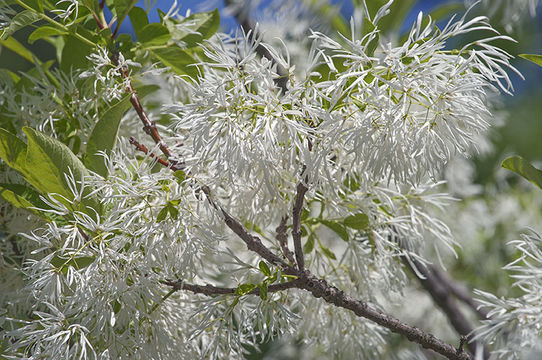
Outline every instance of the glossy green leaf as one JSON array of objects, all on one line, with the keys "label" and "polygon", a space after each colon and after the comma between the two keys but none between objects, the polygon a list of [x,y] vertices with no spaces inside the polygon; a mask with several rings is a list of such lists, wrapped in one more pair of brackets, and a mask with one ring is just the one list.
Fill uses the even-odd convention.
[{"label": "glossy green leaf", "polygon": [[341,224],[337,222],[325,220],[321,220],[320,222],[332,230],[337,234],[345,241],[349,241],[349,238],[348,233],[345,227]]},{"label": "glossy green leaf", "polygon": [[117,28],[121,25],[132,8],[137,2],[137,0],[114,0],[113,2],[117,17]]},{"label": "glossy green leaf", "polygon": [[96,14],[100,11],[98,2],[100,1],[98,0],[82,0],[81,3],[92,13]]},{"label": "glossy green leaf", "polygon": [[519,156],[513,156],[506,159],[502,162],[502,167],[509,170],[514,172],[519,175],[523,177],[540,188],[542,188],[542,171],[534,167],[526,160]]},{"label": "glossy green leaf", "polygon": [[179,213],[179,209],[178,211],[177,207],[170,203],[168,206],[168,210],[170,215],[170,218],[174,220],[178,219]]},{"label": "glossy green leaf", "polygon": [[164,65],[170,67],[172,71],[179,75],[188,75],[193,78],[196,78],[199,73],[197,67],[193,65],[196,61],[189,53],[183,50],[177,46],[173,45],[166,48],[159,48],[150,50],[154,57],[161,61]]},{"label": "glossy green leaf", "polygon": [[0,183],[0,195],[6,200],[16,207],[21,208],[27,209],[33,207],[44,207],[45,203],[39,198],[39,193],[28,187],[20,184],[16,184]]},{"label": "glossy green leaf", "polygon": [[93,51],[93,47],[72,35],[64,36],[65,42],[62,51],[60,67],[63,72],[68,73],[73,69],[84,68],[89,62],[87,58],[91,53]]},{"label": "glossy green leaf", "polygon": [[262,273],[266,276],[270,276],[271,274],[270,268],[268,266],[266,262],[262,261],[260,261],[259,264],[259,268]]},{"label": "glossy green leaf", "polygon": [[15,15],[11,20],[9,24],[8,28],[4,28],[0,34],[0,40],[5,40],[9,38],[12,34],[26,26],[30,25],[37,21],[41,19],[41,15],[32,10],[23,10]]},{"label": "glossy green leaf", "polygon": [[542,66],[542,55],[532,54],[520,54],[519,56],[536,64],[540,66]]},{"label": "glossy green leaf", "polygon": [[28,39],[29,44],[33,44],[36,40],[46,38],[52,36],[59,35],[63,35],[67,34],[67,32],[61,29],[56,28],[51,26],[40,26],[31,34],[30,35]]},{"label": "glossy green leaf", "polygon": [[107,169],[102,155],[98,154],[99,150],[109,154],[115,145],[121,120],[124,114],[131,106],[130,99],[131,95],[127,95],[116,104],[110,107],[104,114],[100,116],[98,121],[95,125],[89,138],[87,144],[85,159],[85,165],[91,170],[106,178],[107,176]]},{"label": "glossy green leaf", "polygon": [[135,34],[138,39],[140,38],[141,31],[145,26],[149,24],[147,13],[146,14],[145,10],[139,7],[134,7],[129,11],[128,15],[132,24]]},{"label": "glossy green leaf", "polygon": [[34,57],[31,51],[26,48],[18,41],[14,38],[12,37],[7,38],[9,39],[4,40],[0,40],[0,46],[5,47],[12,51],[23,58],[27,60],[31,63],[34,63]]},{"label": "glossy green leaf", "polygon": [[24,175],[26,172],[26,157],[27,147],[26,143],[13,134],[4,129],[0,128],[0,158],[10,167],[18,171]]},{"label": "glossy green leaf", "polygon": [[140,31],[138,36],[138,40],[142,43],[144,47],[157,46],[163,45],[167,43],[171,38],[170,33],[166,26],[158,23],[152,23],[143,27]]},{"label": "glossy green leaf", "polygon": [[26,209],[47,220],[56,220],[57,222],[61,221],[59,216],[51,213],[38,210],[39,209],[49,209],[50,207],[42,201],[38,192],[27,186],[20,184],[12,184],[2,183],[0,186],[0,196],[13,205],[17,207]]},{"label": "glossy green leaf", "polygon": [[363,230],[367,228],[369,224],[369,220],[367,215],[363,213],[356,213],[358,214],[351,215],[345,218],[344,223],[345,226],[358,230]]},{"label": "glossy green leaf", "polygon": [[[28,127],[23,127],[23,131],[26,135],[28,139],[25,166],[25,179],[40,192],[44,194],[51,193],[57,193],[69,199],[73,199],[73,195],[66,180],[66,175],[71,173],[76,181],[80,181],[87,173],[87,171],[83,164],[66,145],[55,139]],[[95,211],[100,212],[100,205],[96,198],[93,197],[89,198],[85,196],[91,190],[87,189],[83,197],[80,210],[93,215]],[[88,209],[90,207],[93,211]]]},{"label": "glossy green leaf", "polygon": [[167,205],[163,207],[158,214],[156,220],[157,222],[161,222],[165,220],[168,214],[169,210]]},{"label": "glossy green leaf", "polygon": [[[186,18],[181,21],[177,21],[173,19],[166,20],[166,24],[170,30],[175,40],[180,40],[186,43],[187,47],[193,47],[204,40],[210,38],[219,29],[220,23],[220,16],[218,10],[216,9],[209,12],[201,12],[195,13]],[[175,27],[180,24],[184,26]],[[182,30],[183,27],[188,30]]]},{"label": "glossy green leaf", "polygon": [[[130,100],[132,94],[128,94],[115,104],[108,109],[100,116],[98,121],[95,125],[88,139],[87,144],[84,162],[87,168],[99,174],[104,177],[108,175],[103,156],[98,154],[99,150],[109,154],[115,145],[121,120],[123,116],[132,106]],[[140,100],[149,94],[159,89],[157,85],[144,85],[146,86],[137,87],[136,91]]]},{"label": "glossy green leaf", "polygon": [[173,175],[177,178],[177,181],[180,185],[186,178],[186,174],[181,170],[176,170]]}]

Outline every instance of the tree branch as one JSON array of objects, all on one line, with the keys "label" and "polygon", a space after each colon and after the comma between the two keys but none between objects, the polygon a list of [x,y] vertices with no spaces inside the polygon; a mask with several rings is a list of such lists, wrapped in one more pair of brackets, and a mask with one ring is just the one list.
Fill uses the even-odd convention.
[{"label": "tree branch", "polygon": [[451,360],[464,360],[471,359],[471,356],[460,348],[455,348],[432,335],[418,328],[408,325],[393,317],[373,308],[363,301],[353,299],[335,287],[328,284],[325,280],[317,278],[309,272],[305,270],[305,276],[301,285],[303,289],[309,291],[314,297],[323,299],[330,304],[353,311],[357,316],[366,318],[388,329],[393,332],[404,336],[409,340],[420,344],[422,347],[433,350]]},{"label": "tree branch", "polygon": [[[218,287],[210,285],[203,285],[190,284],[186,283],[181,280],[176,281],[164,281],[163,284],[173,287],[174,290],[186,290],[198,294],[203,294],[209,296],[218,295],[222,295],[235,294],[237,288]],[[294,280],[278,284],[273,284],[268,286],[267,289],[268,292],[277,292],[293,288],[298,288],[300,281],[299,279]],[[260,294],[260,288],[256,288],[247,294],[256,295]]]},{"label": "tree branch", "polygon": [[287,234],[287,230],[286,223],[288,219],[287,215],[281,219],[281,223],[280,224],[276,229],[277,234],[276,235],[277,240],[278,240],[281,247],[283,253],[287,260],[293,265],[296,263],[294,257],[293,253],[289,250],[288,245],[287,238],[288,238]]},{"label": "tree branch", "polygon": [[295,253],[297,265],[300,270],[303,270],[305,267],[302,247],[301,244],[301,218],[303,207],[304,200],[304,196],[308,189],[301,181],[297,186],[297,189],[295,201],[293,208],[293,224],[292,237],[293,237]]},{"label": "tree branch", "polygon": [[[466,336],[469,341],[466,345],[472,354],[476,354],[480,344],[476,341],[471,341],[473,337],[472,332],[474,329],[470,321],[465,317],[451,297],[447,287],[440,281],[439,277],[435,275],[433,268],[421,263],[415,259],[410,259],[410,262],[403,257],[404,262],[414,274],[423,287],[432,298],[436,305],[444,312],[452,326],[459,335]],[[489,359],[489,350],[483,349],[484,358]],[[425,277],[425,280],[416,275],[416,271]]]},{"label": "tree branch", "polygon": [[477,304],[470,294],[466,289],[459,285],[455,282],[443,271],[432,265],[428,265],[429,271],[437,278],[441,285],[442,285],[458,299],[470,307],[478,316],[481,320],[485,320],[489,319],[488,315],[488,311],[478,306],[481,304]]}]

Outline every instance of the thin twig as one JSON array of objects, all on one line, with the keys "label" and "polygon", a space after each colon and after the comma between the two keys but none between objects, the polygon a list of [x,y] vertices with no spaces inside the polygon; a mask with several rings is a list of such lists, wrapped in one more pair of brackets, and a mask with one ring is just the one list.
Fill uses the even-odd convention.
[{"label": "thin twig", "polygon": [[293,207],[293,227],[292,234],[297,265],[300,270],[304,270],[305,266],[303,252],[301,244],[301,218],[303,207],[304,200],[304,196],[308,189],[301,181],[297,186],[297,189],[294,206]]},{"label": "thin twig", "polygon": [[145,145],[141,144],[132,136],[129,139],[130,144],[135,145],[136,149],[148,155],[152,158],[157,160],[157,162],[166,167],[171,169],[173,171],[177,171],[182,169],[164,160],[158,156],[148,149]]}]

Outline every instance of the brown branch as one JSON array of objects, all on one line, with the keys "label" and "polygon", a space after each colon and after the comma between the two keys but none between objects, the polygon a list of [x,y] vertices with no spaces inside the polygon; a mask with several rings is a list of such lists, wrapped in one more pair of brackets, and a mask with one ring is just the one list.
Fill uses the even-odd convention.
[{"label": "brown branch", "polygon": [[[260,34],[257,32],[255,24],[250,19],[247,11],[245,7],[233,3],[232,0],[226,0],[225,4],[233,9],[233,14],[239,24],[246,35],[247,33],[249,40],[253,42],[260,38]],[[260,43],[257,44],[256,51],[259,55],[266,58],[276,65],[278,77],[275,79],[275,83],[285,94],[288,89],[287,85],[289,77],[288,71],[283,67],[265,46]]]},{"label": "brown branch", "polygon": [[[410,263],[406,258],[403,258],[404,262],[417,278],[420,283],[436,304],[445,314],[452,326],[459,335],[464,336],[469,340],[467,347],[472,354],[476,354],[479,345],[484,345],[475,341],[471,341],[473,337],[472,333],[474,329],[470,321],[465,317],[452,298],[447,287],[442,284],[431,268],[414,259],[410,259]],[[489,350],[483,349],[484,358],[489,359]],[[420,278],[417,273],[421,274],[425,279]]]},{"label": "brown branch", "polygon": [[287,230],[286,223],[288,219],[287,215],[281,219],[281,221],[280,225],[276,228],[276,233],[277,231],[276,237],[279,242],[281,248],[284,255],[293,266],[296,263],[294,257],[293,253],[289,250],[287,240],[288,236],[287,235]]},{"label": "brown branch", "polygon": [[135,145],[136,149],[144,153],[152,158],[157,160],[157,162],[166,167],[171,169],[173,171],[177,171],[182,169],[168,162],[164,160],[158,156],[156,155],[145,146],[144,145],[139,143],[132,135],[129,139],[130,144]]},{"label": "brown branch", "polygon": [[[244,241],[248,249],[255,252],[271,263],[279,266],[287,273],[291,274],[293,272],[293,268],[263,244],[261,240],[256,236],[251,235],[240,222],[235,219],[222,208],[217,207],[224,217],[225,223],[240,239]],[[208,199],[210,199],[209,193],[207,195]]]},{"label": "brown branch", "polygon": [[466,289],[459,285],[455,282],[443,271],[432,265],[428,265],[429,271],[437,278],[441,285],[442,285],[458,299],[470,307],[472,311],[476,313],[481,320],[485,320],[489,319],[488,315],[488,311],[478,306],[481,304],[477,304],[470,294]]},{"label": "brown branch", "polygon": [[314,297],[323,299],[330,304],[353,311],[356,315],[370,320],[386,328],[395,333],[405,336],[408,340],[418,343],[423,347],[434,351],[452,360],[464,360],[471,359],[471,356],[460,348],[457,349],[432,335],[416,327],[403,323],[399,320],[378,310],[373,308],[366,303],[352,298],[335,287],[328,284],[325,280],[317,278],[309,272],[305,270],[305,276],[301,285],[303,289],[309,291]]},{"label": "brown branch", "polygon": [[303,207],[304,200],[304,196],[308,189],[301,181],[297,186],[297,190],[296,194],[295,201],[293,208],[293,226],[292,235],[294,243],[294,247],[297,265],[300,270],[303,270],[305,266],[304,261],[303,252],[301,244],[301,218]]},{"label": "brown branch", "polygon": [[[163,284],[173,287],[174,290],[186,290],[198,294],[203,294],[209,296],[218,295],[222,295],[235,294],[237,289],[235,288],[218,287],[210,285],[202,285],[190,284],[186,283],[181,280],[176,281],[164,281]],[[277,292],[293,288],[298,288],[300,282],[298,279],[278,284],[273,284],[268,286],[267,289],[268,292]],[[255,288],[255,289],[246,294],[255,295],[260,295],[260,288]]]}]

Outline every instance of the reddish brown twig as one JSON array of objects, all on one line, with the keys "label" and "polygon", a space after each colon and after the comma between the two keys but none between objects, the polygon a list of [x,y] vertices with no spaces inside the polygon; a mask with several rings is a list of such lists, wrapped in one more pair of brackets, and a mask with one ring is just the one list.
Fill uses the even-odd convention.
[{"label": "reddish brown twig", "polygon": [[174,171],[181,170],[183,169],[181,169],[167,161],[163,160],[163,159],[156,155],[151,151],[144,145],[139,143],[132,135],[129,139],[130,144],[135,145],[136,149],[144,153],[150,157],[154,159],[159,163],[164,166]]}]

